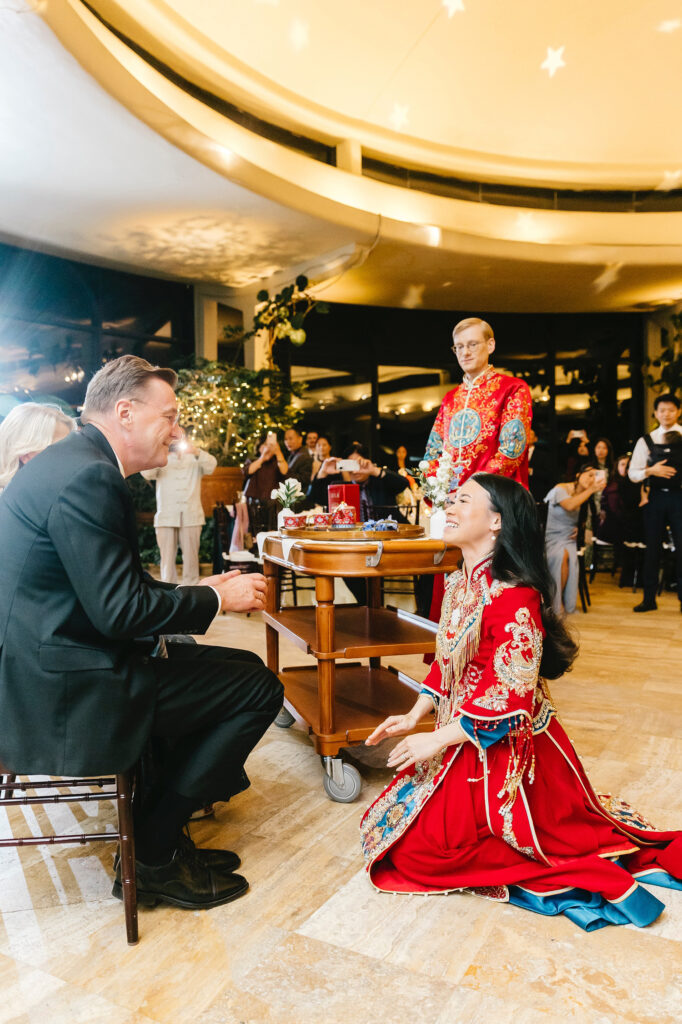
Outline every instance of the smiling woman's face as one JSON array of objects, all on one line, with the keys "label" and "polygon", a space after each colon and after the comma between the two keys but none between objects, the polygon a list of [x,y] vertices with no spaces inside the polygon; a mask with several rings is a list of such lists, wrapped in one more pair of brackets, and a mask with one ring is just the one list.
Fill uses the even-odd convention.
[{"label": "smiling woman's face", "polygon": [[500,515],[492,509],[487,491],[472,478],[459,488],[446,505],[446,527],[444,533],[445,541],[462,547],[467,546],[475,547],[487,544],[489,548],[492,547],[493,534],[500,530]]}]

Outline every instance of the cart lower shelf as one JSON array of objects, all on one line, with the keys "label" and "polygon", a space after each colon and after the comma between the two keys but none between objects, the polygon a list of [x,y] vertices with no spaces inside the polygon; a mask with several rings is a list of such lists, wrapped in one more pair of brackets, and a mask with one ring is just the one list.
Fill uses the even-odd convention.
[{"label": "cart lower shelf", "polygon": [[[280,670],[279,676],[285,688],[285,699],[307,723],[317,752],[323,756],[335,756],[341,747],[360,743],[368,737],[380,722],[390,715],[407,713],[414,705],[417,691],[400,679],[397,673],[385,668],[336,664],[334,699],[334,730],[330,733],[322,735],[321,728],[318,689],[318,674],[316,665]],[[429,731],[434,727],[431,718],[427,718],[415,731]]]}]

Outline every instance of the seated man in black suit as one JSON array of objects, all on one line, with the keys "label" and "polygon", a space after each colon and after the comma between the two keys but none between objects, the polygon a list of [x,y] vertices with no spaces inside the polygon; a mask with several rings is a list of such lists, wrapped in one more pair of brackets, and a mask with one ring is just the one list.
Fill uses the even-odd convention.
[{"label": "seated man in black suit", "polygon": [[[105,364],[89,383],[82,415],[83,429],[42,452],[23,467],[0,497],[0,756],[7,769],[18,774],[93,775],[124,771],[135,763],[151,739],[164,750],[157,783],[147,793],[136,818],[137,884],[140,903],[166,902],[193,909],[213,907],[240,896],[249,886],[235,871],[240,859],[232,851],[198,850],[182,830],[192,812],[210,802],[227,799],[248,785],[243,763],[282,705],[282,685],[254,653],[201,645],[169,645],[168,659],[148,657],[156,635],[206,632],[219,610],[246,611],[263,609],[265,581],[259,574],[226,573],[203,580],[199,586],[180,587],[155,581],[143,571],[138,550],[134,508],[124,477],[166,464],[170,443],[179,437],[174,373],[130,355]],[[122,895],[118,877],[113,894]]]}]

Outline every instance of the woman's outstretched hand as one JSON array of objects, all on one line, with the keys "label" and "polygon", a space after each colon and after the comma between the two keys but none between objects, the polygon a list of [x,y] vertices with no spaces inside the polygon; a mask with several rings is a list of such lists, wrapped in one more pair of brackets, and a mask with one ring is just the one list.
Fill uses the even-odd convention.
[{"label": "woman's outstretched hand", "polygon": [[405,735],[415,729],[418,721],[417,717],[412,712],[402,715],[390,716],[381,723],[365,741],[365,745],[376,745],[386,738]]},{"label": "woman's outstretched hand", "polygon": [[430,759],[438,753],[445,745],[439,731],[434,732],[420,733],[409,736],[398,744],[391,752],[387,761],[387,767],[396,768],[401,771],[418,761]]}]

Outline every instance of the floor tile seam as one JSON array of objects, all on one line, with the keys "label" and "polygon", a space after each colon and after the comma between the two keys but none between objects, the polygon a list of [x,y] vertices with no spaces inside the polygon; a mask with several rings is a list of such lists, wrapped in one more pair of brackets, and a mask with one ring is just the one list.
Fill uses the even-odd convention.
[{"label": "floor tile seam", "polygon": [[[365,962],[366,977],[371,977],[372,968],[375,972],[378,963],[394,973],[405,969],[406,964],[394,964],[389,961],[379,959],[368,954],[345,947],[338,946],[321,939],[299,934],[297,930],[292,930],[284,937],[282,941],[270,951],[270,956],[276,960],[280,946],[286,944],[287,940],[293,937],[303,942],[316,944],[327,947],[334,951],[341,953],[352,959],[358,959]],[[450,997],[455,991],[459,985],[442,976],[436,976],[412,972],[425,982],[437,982],[445,985],[450,992]],[[245,979],[249,978],[260,965],[258,965],[245,975]],[[248,989],[246,994],[251,994]]]},{"label": "floor tile seam", "polygon": [[[109,1005],[116,1008],[129,1015],[140,1015],[144,1023],[157,1024],[176,1024],[176,1022],[153,1016],[137,1008],[133,1009],[109,997],[90,990],[79,983],[63,977],[52,969],[48,969],[33,962],[26,962],[18,956],[11,956],[6,958],[13,961],[19,966],[36,971],[42,976],[59,983],[59,991],[72,989],[81,992],[83,996],[100,1000]],[[12,1024],[10,1019],[6,1024]]]}]

